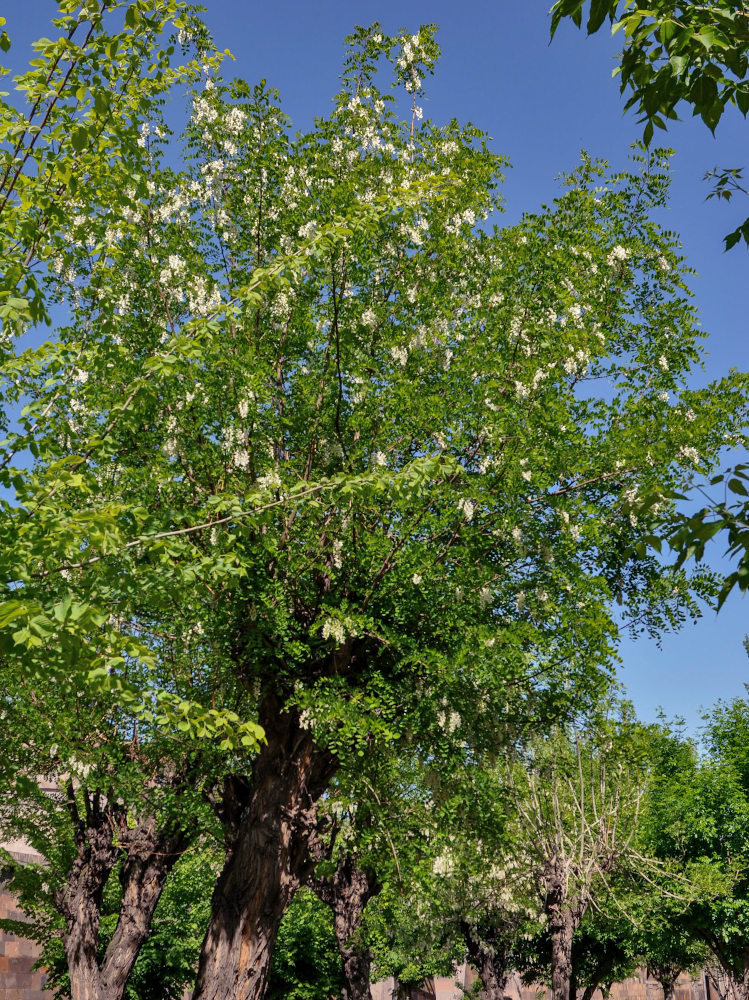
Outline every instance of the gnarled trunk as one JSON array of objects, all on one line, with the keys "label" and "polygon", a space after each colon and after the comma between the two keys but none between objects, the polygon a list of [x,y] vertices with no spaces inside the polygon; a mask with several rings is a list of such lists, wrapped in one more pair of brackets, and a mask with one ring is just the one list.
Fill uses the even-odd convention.
[{"label": "gnarled trunk", "polygon": [[335,771],[334,757],[316,747],[310,733],[300,726],[297,713],[284,712],[278,700],[269,697],[262,704],[259,719],[268,740],[254,761],[252,776],[237,803],[236,822],[230,832],[225,865],[214,889],[211,918],[201,951],[194,1000],[261,1000],[264,994],[281,918],[295,890],[310,877],[312,865],[308,849],[316,834],[317,820],[315,804]]},{"label": "gnarled trunk", "polygon": [[114,835],[120,818],[103,805],[98,794],[86,798],[87,815],[83,819],[78,813],[73,786],[69,784],[67,789],[68,807],[73,823],[77,854],[67,878],[65,887],[57,892],[55,902],[66,923],[63,942],[70,978],[72,1000],[102,1000],[101,979],[97,957],[101,902],[104,888],[121,852]]},{"label": "gnarled trunk", "polygon": [[123,894],[117,926],[105,953],[101,968],[102,1000],[120,1000],[123,994],[139,952],[148,935],[155,909],[168,876],[186,845],[187,839],[181,831],[169,833],[157,831],[155,819],[149,818],[127,832],[126,857],[120,878]]},{"label": "gnarled trunk", "polygon": [[573,974],[572,961],[572,946],[575,924],[572,913],[568,908],[562,906],[551,914],[549,924],[552,949],[552,1000],[570,1000],[570,988]]},{"label": "gnarled trunk", "polygon": [[[86,802],[86,818],[79,817],[73,787],[68,785],[68,805],[74,825],[77,854],[64,888],[57,893],[56,904],[66,923],[63,941],[70,979],[72,1000],[121,1000],[135,961],[148,933],[155,908],[167,877],[184,845],[183,834],[159,831],[153,817],[143,820],[133,829],[128,828],[124,808],[107,803],[97,794],[84,793]],[[124,854],[124,862],[121,877],[123,896],[118,923],[100,966],[98,960],[101,901],[105,886],[116,864]]]},{"label": "gnarled trunk", "polygon": [[369,900],[380,891],[381,887],[374,873],[360,869],[354,858],[346,857],[340,860],[334,874],[326,879],[312,879],[311,884],[318,897],[330,906],[333,912],[335,934],[342,962],[345,985],[341,1000],[371,1000],[370,979],[371,955],[367,946],[356,938],[361,926],[365,908]]}]

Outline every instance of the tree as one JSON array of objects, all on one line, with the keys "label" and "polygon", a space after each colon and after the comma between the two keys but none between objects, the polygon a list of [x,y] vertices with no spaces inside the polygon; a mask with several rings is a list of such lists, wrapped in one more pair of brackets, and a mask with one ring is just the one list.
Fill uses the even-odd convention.
[{"label": "tree", "polygon": [[[674,244],[649,218],[667,196],[663,154],[641,157],[632,172],[613,174],[585,159],[556,203],[512,227],[490,229],[503,163],[475,127],[424,122],[418,96],[438,54],[433,26],[390,37],[377,24],[350,37],[342,88],[331,115],[293,138],[272,89],[222,81],[209,58],[203,86],[193,85],[182,160],[164,156],[170,134],[155,105],[132,127],[135,144],[122,159],[131,180],[102,173],[95,203],[77,195],[70,204],[72,242],[58,228],[43,288],[66,311],[53,342],[10,358],[3,369],[9,403],[26,403],[1,457],[13,498],[3,499],[0,661],[3,677],[41,676],[74,699],[79,689],[105,696],[136,724],[141,742],[209,740],[218,757],[207,791],[227,845],[199,963],[195,1000],[262,996],[283,913],[314,870],[322,798],[337,773],[382,746],[480,745],[488,721],[504,717],[517,691],[533,686],[550,712],[595,696],[613,659],[617,628],[611,601],[622,600],[633,619],[655,628],[676,624],[696,605],[686,575],[628,555],[650,525],[633,510],[638,496],[671,489],[698,461],[708,467],[734,421],[743,383],[737,376],[697,393],[685,386],[699,340]],[[378,89],[377,67],[384,64],[411,106],[402,119],[395,97]],[[185,23],[183,39],[201,50],[200,27]]]},{"label": "tree", "polygon": [[525,848],[530,870],[548,926],[551,948],[551,983],[554,1000],[570,1000],[573,975],[573,943],[586,913],[598,898],[611,894],[613,878],[627,866],[632,866],[637,858],[634,842],[646,783],[647,763],[639,727],[625,712],[618,718],[598,715],[568,729],[556,726],[549,734],[532,739],[508,769],[509,792],[525,834]]},{"label": "tree", "polygon": [[726,975],[735,996],[746,996],[749,979],[749,963],[745,946],[747,921],[746,847],[749,833],[746,789],[742,772],[747,706],[738,699],[730,704],[718,706],[708,715],[704,741],[707,754],[701,760],[691,745],[674,737],[664,740],[662,759],[657,766],[645,813],[645,837],[652,853],[668,866],[667,892],[656,910],[642,908],[639,936],[642,953],[667,986],[681,968],[690,968],[708,949]]},{"label": "tree", "polygon": [[[74,696],[39,678],[32,682],[6,675],[2,713],[0,785],[4,791],[0,814],[0,838],[5,841],[20,838],[31,844],[43,859],[40,864],[24,865],[7,856],[3,868],[30,923],[8,925],[14,932],[34,937],[44,945],[44,963],[57,971],[53,979],[70,997],[121,1000],[136,969],[139,954],[150,934],[164,887],[185,852],[197,849],[201,836],[216,835],[211,813],[200,794],[217,761],[210,749],[138,731],[138,720],[113,706],[108,698],[84,698],[83,691]],[[165,996],[175,967],[164,956],[161,960]],[[158,941],[161,916],[154,931]],[[175,890],[183,876],[177,873]]]},{"label": "tree", "polygon": [[[691,106],[694,115],[698,115],[713,133],[727,107],[733,104],[745,117],[749,108],[749,81],[746,77],[749,64],[749,13],[742,0],[715,0],[702,4],[669,0],[658,0],[642,7],[633,0],[591,0],[586,26],[589,34],[596,32],[608,21],[614,25],[613,32],[624,29],[625,41],[618,70],[622,94],[629,89],[632,93],[625,107],[636,107],[645,125],[644,138],[647,145],[653,140],[654,128],[666,129],[668,120],[676,119],[681,105]],[[742,170],[733,168],[707,174],[717,180],[712,195],[729,200],[736,191],[746,193],[741,183]],[[551,32],[553,36],[563,18],[571,18],[576,25],[581,26],[586,0],[558,0],[552,8]],[[727,250],[742,240],[749,245],[749,218],[725,238]]]}]

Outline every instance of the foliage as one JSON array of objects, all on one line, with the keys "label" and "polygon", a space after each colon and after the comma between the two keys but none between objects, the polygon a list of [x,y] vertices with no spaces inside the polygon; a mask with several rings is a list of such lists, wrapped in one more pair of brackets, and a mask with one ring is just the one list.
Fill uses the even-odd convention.
[{"label": "foliage", "polygon": [[271,1000],[326,1000],[340,995],[343,985],[340,960],[329,909],[307,889],[302,889],[294,897],[282,921],[274,956],[267,996]]},{"label": "foliage", "polygon": [[184,995],[185,989],[193,985],[198,956],[210,910],[210,901],[219,861],[218,851],[204,848],[185,854],[169,877],[155,913],[151,932],[138,957],[126,993],[127,1000],[180,1000]]},{"label": "foliage", "polygon": [[709,949],[743,996],[749,980],[744,944],[747,928],[748,906],[746,873],[749,832],[749,802],[742,765],[745,754],[743,740],[747,717],[746,704],[738,699],[731,703],[717,706],[707,717],[705,730],[706,758],[700,761],[691,745],[673,735],[664,741],[662,758],[657,768],[646,811],[644,836],[654,854],[669,866],[670,874],[665,886],[670,890],[654,911],[646,898],[641,906],[640,946],[654,968],[671,966],[689,968]]},{"label": "foliage", "polygon": [[[733,104],[745,117],[749,108],[749,81],[746,77],[749,64],[749,12],[742,0],[715,0],[702,4],[672,0],[657,0],[641,7],[635,0],[591,0],[586,26],[589,34],[598,31],[607,20],[613,24],[614,33],[623,29],[625,40],[619,68],[622,92],[633,91],[625,107],[636,107],[645,125],[644,138],[647,145],[652,141],[655,127],[665,130],[667,121],[676,119],[681,105],[686,104],[714,132],[727,107]],[[580,27],[587,0],[557,0],[552,9],[551,32],[553,36],[563,18],[569,17]],[[712,196],[729,200],[736,191],[741,191],[741,169],[732,168],[707,174],[717,180]],[[749,245],[749,222],[749,218],[725,238],[727,250],[742,240]]]},{"label": "foliage", "polygon": [[[172,41],[156,62],[156,84],[139,83],[112,117],[112,151],[87,157],[96,109],[85,111],[87,75],[69,97],[76,123],[52,93],[48,122],[67,127],[85,178],[63,188],[65,226],[47,204],[14,261],[38,253],[38,317],[54,303],[55,338],[33,349],[15,340],[1,368],[9,434],[1,446],[0,667],[10,720],[42,707],[29,760],[11,759],[10,782],[65,768],[83,776],[71,797],[138,803],[144,775],[152,775],[156,813],[173,808],[184,821],[202,815],[201,791],[226,819],[222,779],[251,777],[265,734],[256,721],[262,704],[276,704],[338,762],[341,784],[364,791],[368,764],[409,748],[420,767],[429,761],[441,825],[459,815],[460,799],[445,792],[456,761],[498,750],[505,738],[500,723],[535,724],[595,700],[614,665],[620,601],[632,626],[657,632],[679,625],[715,588],[709,573],[692,579],[634,551],[654,520],[641,497],[662,503],[699,467],[708,471],[737,419],[745,383],[736,375],[699,392],[687,387],[701,341],[677,241],[651,220],[668,196],[665,152],[636,153],[631,171],[615,172],[585,157],[553,204],[509,227],[497,226],[503,161],[476,127],[426,121],[418,101],[439,53],[433,25],[389,37],[377,24],[351,35],[340,95],[310,132],[293,135],[271,87],[221,79],[218,56],[200,25],[179,8],[177,42],[196,54],[186,67],[167,72]],[[55,190],[58,131],[11,191]],[[189,119],[182,139],[172,140],[160,102],[183,84],[189,88]],[[116,53],[97,16],[91,23],[95,61],[117,79]],[[60,885],[70,867],[70,848],[51,808],[46,857],[69,851],[54,873]],[[384,815],[372,806],[358,831],[380,831],[359,849],[385,854]],[[160,33],[173,8],[151,25],[146,3],[127,6],[126,26]],[[162,778],[180,760],[195,769],[174,789]],[[403,885],[391,882],[382,899],[404,912]],[[411,844],[414,870],[427,873],[434,859]],[[64,42],[43,47],[46,73]],[[131,80],[148,78],[136,51]],[[380,88],[387,73],[399,97]]]}]

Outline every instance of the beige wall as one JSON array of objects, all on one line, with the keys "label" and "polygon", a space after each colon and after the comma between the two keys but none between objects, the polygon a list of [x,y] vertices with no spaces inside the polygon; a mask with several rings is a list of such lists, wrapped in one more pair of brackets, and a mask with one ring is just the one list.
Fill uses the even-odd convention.
[{"label": "beige wall", "polygon": [[[609,1000],[663,1000],[663,992],[659,983],[647,976],[643,969],[637,976],[614,985]],[[431,994],[435,1000],[462,1000],[464,994],[460,986],[468,990],[475,980],[477,975],[468,967],[464,965],[457,969],[454,976],[434,979]],[[505,996],[510,1000],[549,1000],[547,990],[541,986],[524,986],[516,975],[507,982]],[[695,980],[683,973],[677,984],[675,1000],[712,1000],[706,996],[702,976]],[[393,1000],[394,980],[390,979],[373,986],[373,1000]],[[594,995],[594,1000],[603,1000],[602,994],[598,990]]]}]

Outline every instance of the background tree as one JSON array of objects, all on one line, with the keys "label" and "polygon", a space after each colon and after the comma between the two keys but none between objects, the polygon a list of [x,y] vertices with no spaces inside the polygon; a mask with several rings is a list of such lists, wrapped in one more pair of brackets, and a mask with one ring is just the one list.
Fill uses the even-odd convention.
[{"label": "background tree", "polygon": [[586,913],[598,898],[611,893],[613,876],[636,860],[635,839],[642,797],[645,793],[648,763],[643,739],[637,724],[624,712],[618,717],[595,714],[578,725],[552,727],[551,733],[531,739],[507,769],[509,792],[524,834],[525,849],[530,861],[530,871],[548,927],[551,946],[551,981],[554,1000],[569,1000],[573,969],[573,941]]},{"label": "background tree", "polygon": [[319,1000],[340,997],[345,987],[331,909],[305,887],[295,895],[282,920],[270,974],[267,995],[270,1000]]},{"label": "background tree", "polygon": [[[59,971],[54,981],[66,983],[66,995],[76,998],[121,998],[150,931],[164,886],[185,851],[197,849],[201,834],[215,835],[210,812],[200,794],[217,760],[208,746],[195,747],[186,739],[163,738],[141,727],[138,719],[112,706],[109,697],[74,696],[39,677],[6,686],[3,694],[2,765],[0,773],[4,804],[0,810],[0,836],[5,841],[23,839],[43,858],[39,864],[22,864],[7,856],[3,867],[31,923],[7,927],[44,944],[44,961]],[[165,987],[173,970],[166,959],[161,965]]]},{"label": "background tree", "polygon": [[652,851],[673,871],[671,893],[661,900],[660,906],[642,916],[640,931],[642,953],[666,982],[678,968],[690,968],[708,948],[728,978],[737,996],[745,996],[749,974],[744,944],[747,914],[745,871],[747,838],[747,799],[741,771],[743,729],[747,709],[739,700],[728,705],[720,705],[709,714],[705,732],[706,755],[701,761],[690,743],[673,738],[664,742],[664,751],[649,798],[645,822],[645,835]]}]

